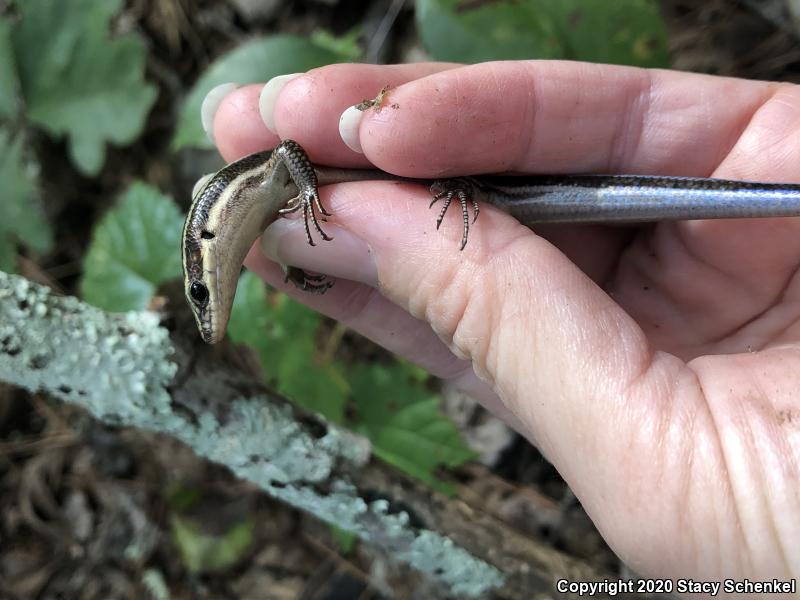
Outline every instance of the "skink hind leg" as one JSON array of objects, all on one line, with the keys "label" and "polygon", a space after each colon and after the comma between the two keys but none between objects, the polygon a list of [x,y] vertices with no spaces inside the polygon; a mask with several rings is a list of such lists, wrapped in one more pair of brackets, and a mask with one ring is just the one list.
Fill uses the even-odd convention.
[{"label": "skink hind leg", "polygon": [[436,221],[436,228],[439,229],[444,217],[454,198],[458,199],[461,207],[463,222],[463,233],[460,247],[463,251],[468,239],[470,222],[469,209],[470,202],[473,208],[472,224],[477,220],[479,213],[479,206],[474,197],[474,187],[471,181],[463,177],[449,180],[436,180],[430,187],[430,192],[433,196],[430,207],[440,200],[445,200]]},{"label": "skink hind leg", "polygon": [[326,275],[312,275],[299,268],[286,265],[281,265],[285,275],[284,279],[285,283],[290,281],[300,290],[312,293],[323,294],[332,287],[334,282],[329,280]]}]

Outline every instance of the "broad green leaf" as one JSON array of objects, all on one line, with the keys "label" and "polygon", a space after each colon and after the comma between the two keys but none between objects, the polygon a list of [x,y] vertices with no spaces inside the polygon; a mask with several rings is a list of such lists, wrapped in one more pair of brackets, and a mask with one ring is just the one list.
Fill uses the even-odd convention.
[{"label": "broad green leaf", "polygon": [[430,484],[438,485],[434,473],[438,466],[456,466],[473,457],[474,453],[464,444],[455,425],[440,412],[438,397],[426,390],[419,377],[417,368],[401,363],[390,365],[359,365],[352,368],[348,374],[352,389],[355,417],[352,428],[370,438],[376,455],[384,460]]},{"label": "broad green leaf", "polygon": [[253,523],[246,521],[235,524],[223,534],[218,536],[203,532],[199,523],[194,522],[191,518],[177,515],[172,515],[170,522],[173,540],[184,564],[191,573],[201,573],[219,571],[232,566],[238,562],[253,543]]},{"label": "broad green leaf", "polygon": [[276,75],[300,72],[328,64],[353,60],[344,46],[339,53],[305,38],[288,35],[280,35],[258,39],[244,44],[215,61],[195,84],[184,103],[175,136],[172,143],[174,150],[189,146],[194,147],[211,148],[212,145],[203,131],[200,120],[200,109],[203,99],[210,90],[218,85],[231,82],[241,84],[264,83]]},{"label": "broad green leaf", "polygon": [[322,362],[316,359],[318,353],[316,340],[321,321],[320,315],[283,295],[275,293],[267,295],[265,284],[252,273],[246,272],[240,280],[228,329],[232,341],[246,344],[255,350],[259,357],[265,380],[278,390],[306,409],[323,415],[328,419],[338,422],[342,420],[349,385],[341,373],[341,368],[334,363]]},{"label": "broad green leaf", "polygon": [[104,162],[106,141],[122,145],[132,142],[142,129],[147,114],[156,97],[157,90],[143,79],[146,53],[144,45],[136,35],[129,34],[110,39],[108,28],[110,18],[119,11],[123,0],[26,0],[18,4],[22,20],[12,30],[12,39],[21,89],[29,119],[53,136],[67,135],[70,156],[78,168],[87,175],[97,175]]},{"label": "broad green leaf", "polygon": [[465,0],[416,0],[416,14],[419,31],[426,48],[434,59],[472,63],[490,60],[515,59],[552,59],[557,58],[654,67],[669,65],[665,28],[659,15],[656,1],[648,0],[524,0],[517,2],[506,0],[482,3]]},{"label": "broad green leaf", "polygon": [[181,276],[180,239],[184,220],[173,201],[154,188],[142,183],[135,183],[124,193],[116,207],[110,210],[95,228],[90,246],[84,259],[84,274],[81,284],[82,295],[86,301],[106,310],[118,312],[145,308],[159,284],[171,278]]},{"label": "broad green leaf", "polygon": [[0,118],[8,118],[13,117],[16,112],[18,105],[18,95],[19,89],[10,34],[11,32],[11,22],[6,19],[0,18]]},{"label": "broad green leaf", "polygon": [[20,242],[36,251],[43,252],[48,250],[52,242],[52,234],[35,191],[35,165],[23,162],[22,149],[22,137],[11,141],[4,131],[0,128],[0,179],[3,189],[0,204],[0,269],[9,272],[14,271],[15,259],[15,243]]},{"label": "broad green leaf", "polygon": [[0,270],[12,273],[16,271],[15,256],[15,250],[14,245],[11,240],[5,237],[0,237]]}]

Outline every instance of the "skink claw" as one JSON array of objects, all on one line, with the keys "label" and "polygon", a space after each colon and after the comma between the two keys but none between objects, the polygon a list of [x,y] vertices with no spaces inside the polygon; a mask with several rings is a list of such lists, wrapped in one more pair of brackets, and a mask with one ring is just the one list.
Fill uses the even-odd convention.
[{"label": "skink claw", "polygon": [[297,289],[312,293],[323,294],[333,286],[334,282],[328,279],[327,275],[319,274],[312,275],[299,268],[282,265],[285,275],[284,282],[292,282]]},{"label": "skink claw", "polygon": [[321,203],[317,189],[312,188],[301,189],[300,194],[292,199],[287,203],[286,207],[278,211],[280,215],[286,215],[302,209],[304,226],[305,231],[308,244],[312,246],[316,245],[313,240],[310,229],[309,220],[313,225],[315,230],[323,240],[328,241],[334,239],[324,232],[320,225],[319,221],[328,222],[324,217],[318,219],[315,209],[324,215],[331,216],[324,208]]},{"label": "skink claw", "polygon": [[474,185],[468,178],[456,178],[447,180],[436,180],[430,187],[430,192],[433,196],[429,209],[439,200],[445,200],[436,220],[436,228],[439,229],[444,217],[454,198],[458,199],[461,208],[463,223],[463,232],[460,247],[462,251],[468,242],[470,220],[469,213],[469,206],[471,202],[473,209],[472,223],[476,222],[479,212],[479,206],[474,197]]},{"label": "skink claw", "polygon": [[[314,192],[314,203],[317,209],[322,215],[327,216],[332,216],[332,214],[327,211],[321,203],[318,192]],[[324,221],[326,219],[320,219]]]}]

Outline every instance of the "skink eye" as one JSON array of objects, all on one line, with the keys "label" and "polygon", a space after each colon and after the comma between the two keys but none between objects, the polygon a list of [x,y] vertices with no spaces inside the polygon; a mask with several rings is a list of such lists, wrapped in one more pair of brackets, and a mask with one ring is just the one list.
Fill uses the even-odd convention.
[{"label": "skink eye", "polygon": [[190,289],[190,294],[192,298],[198,305],[202,307],[207,303],[209,295],[208,290],[205,285],[196,281],[191,284]]}]

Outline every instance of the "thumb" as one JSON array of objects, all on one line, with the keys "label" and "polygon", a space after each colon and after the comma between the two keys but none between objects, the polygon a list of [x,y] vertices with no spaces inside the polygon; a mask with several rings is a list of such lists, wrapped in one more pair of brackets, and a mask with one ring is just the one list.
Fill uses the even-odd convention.
[{"label": "thumb", "polygon": [[[381,300],[411,314],[402,330],[396,317],[377,323],[394,330],[382,339],[402,348],[397,336],[405,336],[406,355],[412,360],[438,353],[435,341],[419,334],[414,324],[426,324],[457,357],[467,360],[476,374],[491,387],[502,406],[486,406],[516,425],[558,469],[602,532],[624,558],[643,565],[657,564],[664,544],[670,540],[685,508],[680,500],[666,506],[659,496],[681,488],[689,468],[692,430],[683,418],[669,418],[670,414],[701,414],[702,390],[694,373],[675,356],[652,351],[641,329],[613,300],[553,245],[491,206],[483,207],[464,251],[458,251],[463,225],[458,211],[446,215],[440,232],[435,230],[435,213],[428,210],[429,192],[422,187],[386,182],[345,183],[322,189],[323,200],[335,215],[325,228],[335,239],[312,248],[306,243],[302,222],[283,220],[267,230],[265,248],[272,259],[361,283],[340,282],[334,298],[310,301],[316,308],[330,314],[343,314],[342,303],[363,303],[362,287],[378,288]],[[631,530],[652,532],[650,550],[645,553]],[[382,305],[381,314],[392,314]]]},{"label": "thumb", "polygon": [[[626,411],[631,388],[652,366],[654,357],[642,331],[626,313],[554,246],[493,207],[484,206],[464,251],[458,251],[463,224],[457,208],[446,215],[440,232],[435,230],[435,211],[428,210],[428,192],[424,188],[397,183],[363,182],[326,187],[322,195],[335,216],[324,227],[335,239],[313,248],[307,245],[301,222],[285,220],[272,227],[265,246],[270,257],[303,268],[365,283],[378,289],[386,298],[428,324],[457,357],[469,360],[476,374],[490,385],[550,459],[568,472],[573,468],[558,464],[558,456],[598,452],[610,414]],[[620,430],[614,429],[605,443],[617,444]],[[684,363],[659,355],[675,368]],[[576,422],[585,424],[580,432],[575,429]]]}]

